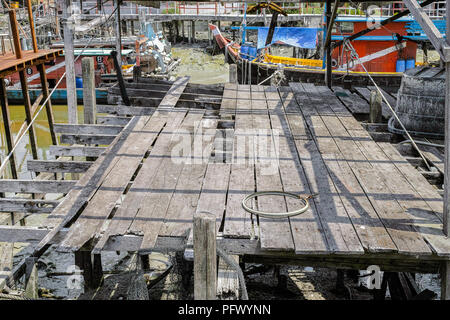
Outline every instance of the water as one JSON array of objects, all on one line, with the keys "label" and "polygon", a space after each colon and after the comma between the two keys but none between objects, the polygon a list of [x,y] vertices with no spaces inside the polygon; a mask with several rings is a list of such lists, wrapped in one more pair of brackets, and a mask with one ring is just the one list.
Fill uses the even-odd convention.
[{"label": "water", "polygon": [[[55,158],[49,154],[49,147],[52,143],[49,129],[47,116],[44,108],[39,114],[34,123],[38,150],[38,159],[43,160],[50,160]],[[32,179],[32,173],[28,172],[26,166],[27,160],[32,160],[31,147],[29,140],[28,131],[20,141],[19,144],[14,153],[19,176],[19,179]],[[14,140],[17,136],[22,125],[25,121],[25,109],[23,105],[9,105],[10,122],[11,121],[10,125]],[[53,105],[52,107],[54,120],[55,123],[68,123],[67,106],[65,105]],[[0,146],[0,158],[3,160],[8,154],[6,142],[5,130],[3,121],[3,117],[0,126],[1,145]],[[79,123],[83,122],[83,106],[78,106]],[[8,165],[4,178],[11,178],[11,173]]]},{"label": "water", "polygon": [[191,47],[193,45],[179,44],[172,48],[173,57],[181,59],[180,65],[172,72],[173,76],[190,76],[190,83],[207,84],[225,83],[229,81],[229,65],[225,62],[225,58],[223,54],[212,56],[205,52],[205,48],[200,46]]}]

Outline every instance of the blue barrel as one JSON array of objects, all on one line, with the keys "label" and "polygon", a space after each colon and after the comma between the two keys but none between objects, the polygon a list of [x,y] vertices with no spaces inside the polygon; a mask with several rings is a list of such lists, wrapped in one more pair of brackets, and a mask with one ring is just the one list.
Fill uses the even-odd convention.
[{"label": "blue barrel", "polygon": [[405,60],[401,59],[398,59],[396,63],[396,72],[404,72],[406,69],[406,65]]},{"label": "blue barrel", "polygon": [[240,48],[240,50],[241,58],[244,59],[248,60],[249,48],[249,46],[242,45]]},{"label": "blue barrel", "polygon": [[254,60],[257,56],[257,48],[252,46],[251,45],[248,49],[248,53],[250,58],[250,60]]},{"label": "blue barrel", "polygon": [[405,66],[406,70],[412,69],[415,68],[415,59],[408,59],[406,60],[406,64]]},{"label": "blue barrel", "polygon": [[76,88],[83,88],[83,82],[82,77],[76,77]]}]

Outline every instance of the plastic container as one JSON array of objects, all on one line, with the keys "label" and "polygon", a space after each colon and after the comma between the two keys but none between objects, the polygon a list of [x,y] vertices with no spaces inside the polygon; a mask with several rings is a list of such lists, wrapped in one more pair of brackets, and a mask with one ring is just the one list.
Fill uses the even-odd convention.
[{"label": "plastic container", "polygon": [[245,45],[242,45],[240,48],[240,54],[242,59],[244,59],[248,60],[249,50],[249,46]]},{"label": "plastic container", "polygon": [[406,69],[406,65],[405,60],[401,59],[398,59],[396,63],[396,72],[404,72]]},{"label": "plastic container", "polygon": [[76,88],[83,88],[83,82],[82,77],[76,77]]},{"label": "plastic container", "polygon": [[257,56],[257,48],[255,47],[250,46],[248,49],[248,53],[250,58],[250,60],[254,60]]},{"label": "plastic container", "polygon": [[407,59],[405,65],[406,70],[412,69],[415,68],[415,59]]}]

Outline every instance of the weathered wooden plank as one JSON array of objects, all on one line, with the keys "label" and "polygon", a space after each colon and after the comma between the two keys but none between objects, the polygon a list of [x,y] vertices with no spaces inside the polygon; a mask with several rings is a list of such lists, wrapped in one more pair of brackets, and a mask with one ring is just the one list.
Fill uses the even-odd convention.
[{"label": "weathered wooden plank", "polygon": [[4,179],[0,179],[0,192],[6,192],[29,193],[68,193],[75,185],[77,181],[65,180],[26,180]]},{"label": "weathered wooden plank", "polygon": [[[170,152],[169,148],[174,134],[185,117],[186,112],[176,112],[175,115],[171,114],[165,127],[156,141],[147,160],[143,164],[131,187],[128,191],[124,200],[117,210],[114,216],[113,216],[107,229],[94,249],[94,252],[100,252],[108,240],[110,236],[116,235],[125,234],[133,222],[145,199],[154,189],[153,181],[160,170],[161,163],[169,157]],[[159,114],[159,110],[155,114]]]},{"label": "weathered wooden plank", "polygon": [[59,247],[69,251],[77,251],[98,232],[109,215],[122,194],[146,153],[158,135],[165,122],[165,117],[153,116],[149,120],[148,117],[143,117],[139,120],[144,123],[144,127],[140,130],[137,128],[131,131],[124,144],[125,148],[125,152],[117,154],[118,160],[114,167],[102,182],[99,188],[79,217],[71,227],[68,234]]},{"label": "weathered wooden plank", "polygon": [[[183,156],[187,157],[178,161],[172,161],[175,159],[166,158],[162,165],[158,170],[159,171],[152,182],[153,192],[147,194],[135,219],[129,229],[131,233],[136,234],[143,233],[144,237],[141,246],[141,250],[151,250],[154,246],[158,236],[166,218],[168,209],[175,191],[179,179],[185,165],[185,161],[191,157],[190,149]],[[189,133],[189,141],[192,141],[192,137],[196,132],[200,126],[203,113],[188,113],[180,128],[183,134]],[[176,138],[170,144],[167,155],[170,155],[173,151],[173,149],[180,139]],[[196,200],[195,203],[188,203],[188,205],[196,206]],[[203,173],[198,172],[195,174],[203,176]]]},{"label": "weathered wooden plank", "polygon": [[105,147],[98,147],[78,146],[49,146],[49,154],[56,156],[65,156],[86,157],[97,157],[107,150]]},{"label": "weathered wooden plank", "polygon": [[[370,98],[371,90],[367,89],[369,88],[360,87],[356,87],[355,90],[356,91],[361,95],[363,96],[366,101],[370,103]],[[383,100],[382,105],[382,114],[384,118],[388,119],[392,114],[389,108]],[[395,108],[395,104],[391,106]]]},{"label": "weathered wooden plank", "polygon": [[242,208],[242,199],[255,191],[254,162],[254,152],[253,148],[254,144],[254,134],[252,129],[253,125],[252,116],[248,112],[252,110],[251,97],[246,88],[239,85],[237,95],[240,97],[245,95],[246,99],[238,99],[236,107],[235,126],[235,130],[233,148],[233,154],[228,193],[226,210],[223,233],[224,237],[233,238],[251,238],[255,237],[256,233],[254,229],[251,214],[246,211]]},{"label": "weathered wooden plank", "polygon": [[231,165],[227,163],[209,163],[207,169],[203,183],[201,192],[197,206],[197,212],[205,211],[214,214],[216,218],[216,225],[218,230],[224,217],[230,174]]},{"label": "weathered wooden plank", "polygon": [[107,149],[92,165],[86,173],[81,176],[76,185],[63,200],[46,219],[43,224],[52,229],[35,247],[32,254],[39,257],[49,246],[53,238],[78,214],[80,210],[92,197],[103,180],[112,169],[118,160],[117,154],[126,152],[127,147],[124,143],[133,129],[141,130],[145,123],[137,117],[133,117],[121,133],[117,136],[113,142]]},{"label": "weathered wooden plank", "polygon": [[237,88],[237,84],[231,83],[226,83],[224,89],[222,100],[220,108],[220,114],[223,115],[230,115],[235,114],[236,110],[236,104]]},{"label": "weathered wooden plank", "polygon": [[[348,128],[358,128],[360,132],[366,132],[357,121],[350,121],[351,116],[348,111],[334,96],[329,90],[323,87],[314,87],[315,95],[320,97],[326,101],[328,105],[321,105],[322,111],[330,116],[322,116],[323,120],[331,134],[335,137],[335,141],[371,202],[394,242],[400,252],[408,254],[430,254],[431,251],[421,235],[417,232],[411,224],[411,217],[402,207],[393,194],[389,194],[393,191],[389,187],[389,178],[387,181],[382,172],[373,167],[373,163],[368,160],[367,155],[363,153],[361,149],[358,145],[361,141],[348,132]],[[372,141],[370,137],[365,139]]]},{"label": "weathered wooden plank", "polygon": [[157,109],[154,107],[140,107],[120,105],[99,105],[101,104],[97,105],[97,112],[100,113],[105,113],[120,116],[148,116],[152,114]]},{"label": "weathered wooden plank", "polygon": [[68,161],[46,160],[27,160],[27,168],[29,171],[40,172],[63,172],[82,173],[86,172],[89,168],[93,162],[85,161]]},{"label": "weathered wooden plank", "polygon": [[130,121],[131,117],[117,116],[97,116],[96,122],[97,124],[110,125],[117,125],[124,126]]},{"label": "weathered wooden plank", "polygon": [[[284,191],[306,196],[311,195],[311,191],[303,168],[299,158],[293,137],[289,133],[289,125],[292,132],[301,132],[303,137],[308,137],[309,134],[304,126],[304,120],[300,114],[300,119],[281,113],[271,117],[271,123],[273,128],[280,131],[279,146],[279,155],[280,157],[279,166],[283,189]],[[329,251],[326,235],[323,231],[322,222],[317,208],[314,199],[310,199],[310,208],[304,214],[289,218],[296,254],[316,253],[321,254]],[[286,111],[299,108],[294,106],[295,99],[292,93],[289,95],[282,92],[281,97]],[[286,201],[288,211],[296,210],[303,203],[287,196]]]},{"label": "weathered wooden plank", "polygon": [[166,215],[164,224],[161,228],[160,233],[161,236],[186,236],[191,228],[193,216],[196,210],[209,159],[211,154],[215,135],[215,129],[217,126],[217,119],[203,119],[200,124],[199,132],[194,135],[192,145],[194,149],[192,153],[193,159],[185,161],[184,166],[169,204]]},{"label": "weathered wooden plank", "polygon": [[13,257],[14,243],[10,242],[6,243],[0,242],[0,290],[2,290],[6,283],[6,278],[11,272],[13,268]]},{"label": "weathered wooden plank", "polygon": [[[358,181],[349,168],[346,162],[346,158],[341,153],[335,141],[336,137],[340,137],[342,133],[334,135],[325,124],[324,119],[329,120],[334,114],[330,113],[326,100],[321,100],[321,96],[317,94],[314,87],[310,87],[308,91],[304,91],[301,87],[293,85],[295,91],[301,93],[295,98],[300,99],[305,96],[308,98],[318,98],[309,102],[305,102],[302,110],[307,118],[312,132],[316,130],[316,123],[320,129],[320,135],[332,138],[332,152],[327,153],[327,146],[318,144],[322,160],[325,165],[324,170],[328,171],[328,174],[333,182],[332,192],[340,195],[339,201],[347,213],[349,218],[346,223],[341,219],[342,223],[352,226],[365,250],[375,252],[396,251],[396,248],[389,235],[386,231],[382,222],[361,188]],[[352,229],[342,232],[345,234],[352,233]],[[315,117],[314,122],[308,120],[308,117]],[[317,172],[321,171],[318,167]]]},{"label": "weathered wooden plank", "polygon": [[351,93],[349,90],[338,87],[333,87],[333,90],[337,98],[350,110],[352,114],[368,114],[370,109],[369,102],[365,100],[355,93]]},{"label": "weathered wooden plank", "polygon": [[59,204],[59,201],[41,200],[28,199],[10,198],[0,198],[0,211],[5,212],[14,212],[37,213],[51,213],[55,207]]},{"label": "weathered wooden plank", "polygon": [[54,129],[56,133],[80,134],[88,134],[113,135],[117,135],[123,128],[123,126],[115,125],[111,125],[89,124],[74,124],[54,123]]},{"label": "weathered wooden plank", "polygon": [[194,236],[193,240],[194,250],[194,296],[195,300],[215,300],[216,296],[217,257],[216,246],[216,225],[215,216],[211,213],[196,213],[193,220],[193,232]]},{"label": "weathered wooden plank", "polygon": [[187,85],[189,80],[189,76],[185,76],[177,79],[170,88],[160,103],[158,107],[159,108],[171,108],[175,107],[176,104],[180,98]]},{"label": "weathered wooden plank", "polygon": [[81,134],[61,134],[60,138],[60,142],[66,144],[84,144],[89,145],[93,144],[104,145],[108,145],[115,139],[116,135],[101,135]]}]

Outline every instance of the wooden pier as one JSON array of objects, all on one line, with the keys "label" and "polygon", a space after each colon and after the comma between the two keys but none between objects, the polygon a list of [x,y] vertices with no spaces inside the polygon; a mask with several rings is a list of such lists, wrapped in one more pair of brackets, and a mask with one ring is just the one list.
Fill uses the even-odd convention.
[{"label": "wooden pier", "polygon": [[[363,269],[376,264],[382,271],[397,272],[443,273],[443,298],[449,299],[448,269],[450,258],[450,240],[443,234],[443,200],[437,189],[391,144],[374,138],[349,110],[368,105],[366,101],[345,98],[342,90],[302,83],[293,83],[285,87],[225,84],[219,104],[196,105],[193,89],[188,89],[188,78],[183,77],[172,83],[157,81],[127,85],[141,94],[141,100],[154,93],[149,90],[168,88],[155,107],[145,106],[114,106],[110,116],[99,117],[96,124],[73,125],[55,124],[55,130],[63,141],[73,146],[51,146],[51,152],[60,156],[87,157],[86,161],[28,161],[28,168],[35,171],[57,173],[73,172],[82,174],[78,181],[0,181],[0,192],[61,192],[67,194],[60,202],[40,200],[0,199],[0,210],[50,214],[41,228],[0,226],[0,242],[35,242],[33,257],[37,258],[53,243],[59,250],[76,253],[77,264],[91,276],[90,286],[98,285],[101,274],[100,253],[106,251],[132,251],[144,255],[154,251],[183,251],[192,247],[194,214],[208,212],[216,218],[217,245],[229,254],[241,257],[242,261],[329,267],[341,269]],[[254,192],[269,190],[287,191],[304,196],[314,195],[306,212],[292,218],[272,219],[253,216],[243,209],[241,203],[245,196]],[[277,212],[295,210],[301,203],[295,199],[260,197],[255,204],[259,210]],[[180,98],[190,96],[191,108]],[[107,109],[97,105],[99,113]],[[94,261],[79,258],[92,256]]]}]

